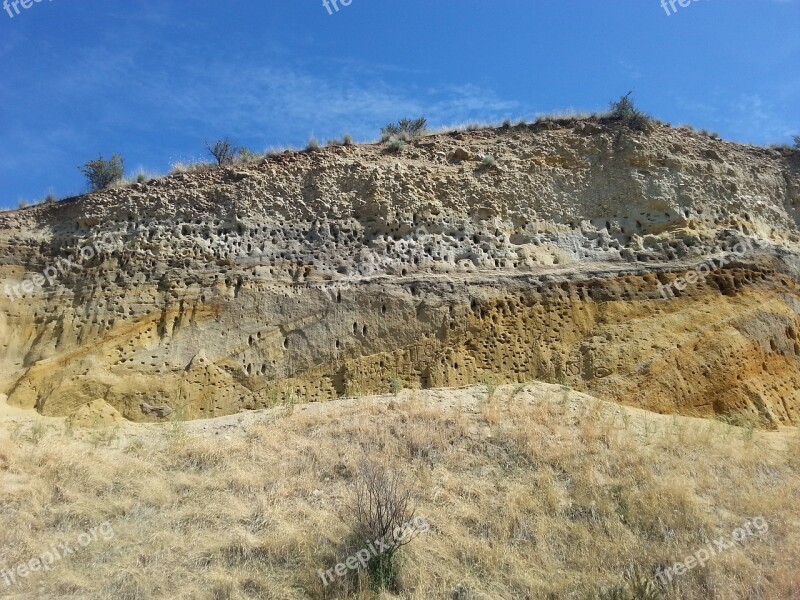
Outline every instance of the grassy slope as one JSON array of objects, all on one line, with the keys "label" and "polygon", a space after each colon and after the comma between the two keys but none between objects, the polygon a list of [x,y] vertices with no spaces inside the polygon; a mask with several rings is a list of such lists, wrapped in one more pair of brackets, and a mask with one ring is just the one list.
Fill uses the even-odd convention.
[{"label": "grassy slope", "polygon": [[[769,531],[719,555],[680,578],[665,598],[800,598],[800,437],[796,431],[760,432],[697,419],[667,417],[605,403],[549,385],[533,384],[521,388],[477,389],[402,393],[397,399],[377,398],[294,407],[173,426],[126,426],[114,432],[96,433],[65,430],[62,421],[19,415],[0,424],[0,569],[30,560],[55,543],[109,521],[115,537],[97,541],[9,589],[0,578],[0,597],[149,599],[154,598],[274,598],[279,600],[326,597],[316,571],[334,566],[348,536],[347,509],[359,463],[367,456],[405,474],[418,508],[432,528],[402,551],[400,594],[383,593],[383,598],[448,599],[584,598],[603,587],[621,584],[633,564],[645,573],[680,560],[758,515],[767,519]],[[327,597],[375,598],[379,595],[338,586],[326,589]]]}]

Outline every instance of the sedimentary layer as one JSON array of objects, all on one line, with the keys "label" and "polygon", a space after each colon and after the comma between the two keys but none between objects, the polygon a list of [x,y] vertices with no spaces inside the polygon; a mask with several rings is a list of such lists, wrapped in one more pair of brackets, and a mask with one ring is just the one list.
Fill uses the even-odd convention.
[{"label": "sedimentary layer", "polygon": [[733,144],[663,125],[638,133],[610,120],[581,120],[426,136],[391,154],[381,145],[336,146],[315,152],[291,152],[244,165],[183,174],[0,215],[0,390],[13,403],[53,415],[71,414],[99,398],[136,421],[213,416],[295,400],[319,400],[382,391],[400,385],[423,388],[538,379],[566,384],[609,399],[663,411],[709,415],[748,411],[775,425],[798,423],[800,363],[797,210],[800,199],[800,162],[797,153]]}]

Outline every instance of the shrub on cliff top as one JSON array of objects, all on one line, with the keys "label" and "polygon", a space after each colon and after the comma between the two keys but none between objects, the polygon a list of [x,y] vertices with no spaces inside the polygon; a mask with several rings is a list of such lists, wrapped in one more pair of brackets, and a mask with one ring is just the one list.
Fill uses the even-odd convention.
[{"label": "shrub on cliff top", "polygon": [[393,139],[389,141],[387,147],[387,151],[391,153],[398,153],[402,151],[405,147],[405,142],[400,139]]},{"label": "shrub on cliff top", "polygon": [[796,149],[800,149],[800,136],[793,136],[793,139],[795,143],[795,146],[794,146]]},{"label": "shrub on cliff top", "polygon": [[114,153],[111,158],[107,160],[101,155],[98,159],[87,162],[84,166],[79,168],[86,178],[91,191],[99,191],[107,188],[116,182],[122,179],[124,172],[124,162],[121,155]]},{"label": "shrub on cliff top", "polygon": [[647,130],[651,124],[652,120],[649,116],[637,109],[631,97],[632,92],[621,97],[618,101],[610,103],[610,116],[615,119],[619,120],[624,124],[633,129],[641,131]]},{"label": "shrub on cliff top", "polygon": [[219,166],[228,165],[233,163],[238,153],[238,150],[228,138],[224,138],[216,141],[213,144],[206,142],[206,149],[208,154],[214,158]]},{"label": "shrub on cliff top", "polygon": [[395,124],[389,124],[381,130],[382,136],[382,141],[388,141],[394,138],[403,140],[408,139],[412,139],[420,136],[425,132],[427,125],[427,119],[423,117],[418,119],[412,119],[404,118],[400,120]]}]

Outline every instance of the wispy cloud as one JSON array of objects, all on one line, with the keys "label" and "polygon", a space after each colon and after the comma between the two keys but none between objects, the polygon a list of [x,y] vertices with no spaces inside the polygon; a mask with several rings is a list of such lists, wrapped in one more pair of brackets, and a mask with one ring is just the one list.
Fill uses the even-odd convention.
[{"label": "wispy cloud", "polygon": [[791,134],[796,133],[799,124],[789,122],[784,118],[787,113],[786,104],[799,97],[800,87],[797,82],[784,82],[782,90],[777,90],[767,98],[758,93],[743,93],[732,97],[726,94],[719,92],[701,102],[679,98],[678,107],[696,116],[695,125],[719,130],[737,141],[757,144],[778,142],[789,138]]},{"label": "wispy cloud", "polygon": [[[471,119],[496,119],[520,111],[519,103],[502,99],[492,91],[471,83],[456,84],[450,83],[424,88],[413,84],[413,74],[405,73],[401,78],[394,67],[331,62],[310,68],[305,64],[286,65],[284,60],[270,64],[227,59],[200,64],[175,55],[166,59],[164,65],[182,65],[179,69],[166,67],[150,71],[136,83],[136,98],[128,101],[128,109],[143,114],[155,115],[186,135],[207,136],[216,134],[246,137],[260,131],[279,144],[309,133],[332,136],[346,130],[361,136],[377,135],[377,126],[403,116],[426,116],[434,125]],[[130,88],[129,76],[135,61],[129,53],[118,53],[98,62],[96,54],[106,50],[98,49],[77,62],[70,73],[61,73],[59,85],[62,95],[79,97],[93,94],[105,98],[114,98],[118,90]],[[99,122],[109,127],[128,126],[125,120],[131,116],[110,105],[98,115]]]}]

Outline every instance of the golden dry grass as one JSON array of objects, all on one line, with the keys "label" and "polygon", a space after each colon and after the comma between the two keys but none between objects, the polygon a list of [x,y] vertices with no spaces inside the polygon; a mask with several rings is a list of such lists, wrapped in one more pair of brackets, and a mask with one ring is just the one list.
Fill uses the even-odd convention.
[{"label": "golden dry grass", "polygon": [[[115,537],[97,542],[8,588],[0,578],[0,592],[9,598],[123,599],[316,599],[328,597],[482,600],[593,597],[601,588],[621,585],[634,567],[645,573],[680,560],[759,515],[767,520],[769,531],[712,558],[705,567],[687,572],[662,597],[678,599],[800,599],[800,434],[750,431],[720,422],[662,416],[600,402],[555,386],[535,385],[499,388],[488,397],[485,389],[401,393],[399,397],[292,407],[209,422],[156,426],[132,425],[102,433],[65,430],[59,421],[36,420],[0,430],[0,570],[28,561],[58,542],[108,521]],[[402,551],[399,592],[372,593],[361,579],[324,589],[317,573],[340,561],[349,532],[345,521],[359,463],[367,457],[405,474],[418,510],[432,528]]]}]

